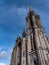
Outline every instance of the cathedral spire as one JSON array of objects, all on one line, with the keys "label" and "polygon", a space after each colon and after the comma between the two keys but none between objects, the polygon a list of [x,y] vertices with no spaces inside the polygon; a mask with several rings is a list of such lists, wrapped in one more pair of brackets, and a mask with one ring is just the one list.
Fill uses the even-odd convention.
[{"label": "cathedral spire", "polygon": [[29,11],[28,15],[36,15],[36,14],[33,9],[31,5],[29,8]]},{"label": "cathedral spire", "polygon": [[[30,5],[28,14],[26,18],[26,22],[27,26],[26,24],[27,28],[23,30],[22,36],[21,38],[20,33],[16,40],[16,43],[12,53],[12,56],[10,65],[49,65],[49,41],[43,28],[41,23],[40,16],[32,9],[32,5],[31,7]],[[21,31],[20,30],[20,32],[21,32]]]},{"label": "cathedral spire", "polygon": [[29,9],[29,11],[33,11],[32,6],[30,6]]}]

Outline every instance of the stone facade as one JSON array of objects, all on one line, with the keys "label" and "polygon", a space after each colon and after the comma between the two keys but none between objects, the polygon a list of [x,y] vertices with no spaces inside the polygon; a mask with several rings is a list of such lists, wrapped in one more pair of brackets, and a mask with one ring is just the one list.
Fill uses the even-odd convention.
[{"label": "stone facade", "polygon": [[49,40],[47,36],[41,23],[40,16],[35,13],[34,10],[33,11],[31,7],[29,10],[28,16],[26,18],[26,24],[27,26],[26,31],[23,31],[22,38],[18,37],[16,41],[16,44],[13,50],[11,58],[11,62],[10,65],[49,65]]}]

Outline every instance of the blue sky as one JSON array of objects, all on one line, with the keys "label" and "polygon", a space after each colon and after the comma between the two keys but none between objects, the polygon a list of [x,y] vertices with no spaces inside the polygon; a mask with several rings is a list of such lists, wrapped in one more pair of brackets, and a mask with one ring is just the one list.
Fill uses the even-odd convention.
[{"label": "blue sky", "polygon": [[21,37],[21,32],[22,34],[24,27],[25,29],[26,24],[26,20],[25,19],[28,12],[29,6],[31,2],[31,4],[32,6],[35,11],[36,12],[40,15],[41,19],[41,21],[45,29],[45,31],[48,37],[49,37],[49,0],[0,0],[0,65],[9,65],[10,63],[10,59],[11,53],[15,43],[15,41],[18,35],[20,34]]}]

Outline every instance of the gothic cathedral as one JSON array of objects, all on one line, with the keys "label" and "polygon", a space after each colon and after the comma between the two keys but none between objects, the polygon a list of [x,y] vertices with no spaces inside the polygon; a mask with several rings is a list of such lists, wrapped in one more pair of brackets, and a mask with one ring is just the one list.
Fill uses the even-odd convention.
[{"label": "gothic cathedral", "polygon": [[40,16],[33,11],[35,10],[32,10],[31,6],[28,13],[28,16],[26,18],[26,22],[27,28],[26,26],[26,31],[24,30],[22,34],[22,38],[20,37],[19,36],[16,40],[16,43],[13,49],[13,52],[12,53],[10,65],[49,65],[49,40],[47,36],[41,23]]}]

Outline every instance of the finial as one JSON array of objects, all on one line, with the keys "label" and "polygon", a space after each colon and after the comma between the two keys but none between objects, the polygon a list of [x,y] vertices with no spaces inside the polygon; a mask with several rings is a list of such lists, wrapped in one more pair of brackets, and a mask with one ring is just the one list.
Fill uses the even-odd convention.
[{"label": "finial", "polygon": [[32,6],[29,7],[29,11],[28,15],[32,15],[30,16],[35,15],[36,15],[36,14],[32,8]]},{"label": "finial", "polygon": [[21,41],[21,37],[19,35],[16,40],[16,44],[17,44]]},{"label": "finial", "polygon": [[22,34],[24,38],[25,36],[26,38],[26,34],[25,29]]}]

